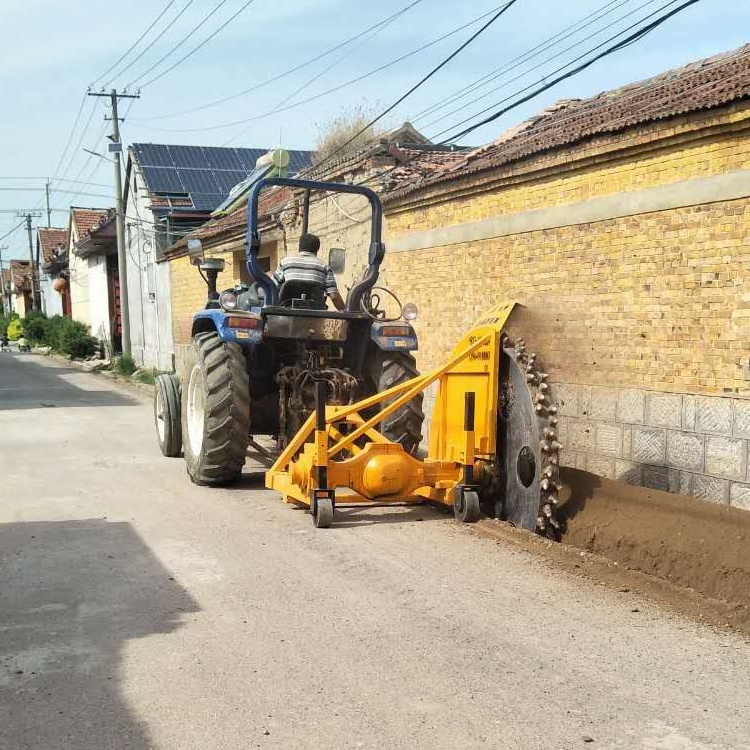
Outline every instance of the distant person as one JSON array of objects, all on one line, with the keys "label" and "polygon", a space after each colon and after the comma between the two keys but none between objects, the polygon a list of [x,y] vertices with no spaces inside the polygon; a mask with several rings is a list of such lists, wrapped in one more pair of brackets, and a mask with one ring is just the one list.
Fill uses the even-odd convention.
[{"label": "distant person", "polygon": [[339,292],[333,272],[326,262],[317,257],[320,247],[320,240],[315,234],[307,233],[301,236],[299,242],[299,253],[281,258],[274,274],[274,279],[280,288],[287,281],[305,282],[319,285],[329,299],[330,298],[337,310],[345,309],[345,303]]},{"label": "distant person", "polygon": [[0,351],[10,351],[9,342],[7,336],[8,335],[3,335],[0,339]]},{"label": "distant person", "polygon": [[25,351],[29,351],[30,349],[27,339],[22,335],[18,340],[18,344],[19,352]]}]

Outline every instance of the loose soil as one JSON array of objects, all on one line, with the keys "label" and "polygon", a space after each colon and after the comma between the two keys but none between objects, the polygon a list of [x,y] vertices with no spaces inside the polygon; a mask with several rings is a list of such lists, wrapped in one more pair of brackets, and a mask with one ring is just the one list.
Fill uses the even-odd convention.
[{"label": "loose soil", "polygon": [[530,548],[577,572],[591,574],[621,588],[636,588],[701,620],[750,632],[750,512],[689,497],[617,483],[578,470],[566,469],[561,472],[565,487],[561,495],[560,512],[565,528],[562,544],[553,544],[493,521],[481,521],[479,531]]}]

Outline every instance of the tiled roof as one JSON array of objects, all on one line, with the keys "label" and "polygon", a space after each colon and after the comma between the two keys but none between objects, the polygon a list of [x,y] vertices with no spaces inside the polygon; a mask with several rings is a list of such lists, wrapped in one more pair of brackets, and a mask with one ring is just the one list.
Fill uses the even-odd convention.
[{"label": "tiled roof", "polygon": [[12,281],[16,288],[22,290],[29,290],[31,287],[31,270],[30,261],[20,260],[10,260],[10,272]]},{"label": "tiled roof", "polygon": [[[233,230],[244,228],[247,222],[247,202],[228,215],[209,220],[188,235],[178,240],[169,250],[178,252],[186,247],[187,238],[206,239],[216,237]],[[289,188],[284,187],[271,190],[261,194],[258,210],[260,217],[270,214],[276,209],[280,208],[293,196],[293,191]]]},{"label": "tiled roof", "polygon": [[604,92],[584,100],[574,99],[561,101],[503,134],[493,142],[467,153],[449,169],[438,169],[432,177],[401,184],[391,191],[389,198],[401,197],[421,187],[504,165],[536,154],[571,145],[594,136],[621,131],[628,128],[701,110],[707,110],[750,98],[750,43],[735,50],[701,60],[642,81]]},{"label": "tiled roof", "polygon": [[59,247],[67,248],[68,244],[68,230],[61,228],[40,228],[38,231],[38,236],[41,247],[42,257],[43,264],[49,263],[53,258],[55,253]]},{"label": "tiled roof", "polygon": [[103,209],[81,208],[73,207],[71,209],[74,221],[78,230],[79,241],[83,239],[108,218],[108,209]]}]

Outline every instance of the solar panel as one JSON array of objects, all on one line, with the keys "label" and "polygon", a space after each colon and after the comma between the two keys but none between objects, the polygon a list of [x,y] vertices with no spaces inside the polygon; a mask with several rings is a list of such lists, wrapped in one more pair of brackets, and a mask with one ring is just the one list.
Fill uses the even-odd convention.
[{"label": "solar panel", "polygon": [[169,152],[175,166],[179,168],[190,168],[209,169],[210,165],[205,157],[203,148],[195,146],[169,146]]},{"label": "solar panel", "polygon": [[180,176],[187,192],[194,193],[220,193],[221,190],[214,177],[214,173],[209,170],[189,169],[181,169]]},{"label": "solar panel", "polygon": [[144,178],[151,192],[174,193],[182,193],[189,192],[183,184],[177,169],[173,167],[166,167],[144,166],[142,170]]},{"label": "solar panel", "polygon": [[[266,153],[268,149],[214,147],[150,144],[133,144],[132,149],[142,170],[144,180],[149,191],[157,193],[189,194],[197,211],[212,211],[225,202],[231,189],[254,172],[257,159]],[[289,174],[294,175],[311,164],[313,151],[294,151],[290,152]]]},{"label": "solar panel", "polygon": [[191,195],[195,209],[201,211],[210,212],[214,210],[216,206],[220,204],[223,198],[223,195],[216,193],[195,193]]}]

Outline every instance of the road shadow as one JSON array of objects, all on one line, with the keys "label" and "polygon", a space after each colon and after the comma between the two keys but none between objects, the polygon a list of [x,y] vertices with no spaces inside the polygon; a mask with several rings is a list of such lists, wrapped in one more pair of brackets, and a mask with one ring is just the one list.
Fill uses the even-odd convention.
[{"label": "road shadow", "polygon": [[148,549],[129,523],[90,519],[73,521],[0,524],[0,564],[4,573],[0,594],[0,721],[3,747],[19,750],[95,750],[121,748],[144,750],[154,747],[146,725],[129,709],[122,687],[122,653],[129,640],[173,632],[180,627],[183,614],[200,611],[196,603]]},{"label": "road shadow", "polygon": [[[6,353],[0,356],[0,411],[57,408],[142,405],[140,401],[111,389],[93,390],[88,387],[96,376],[71,367],[51,366],[34,355],[10,355]],[[77,379],[83,386],[84,382],[86,387],[76,386]]]}]

